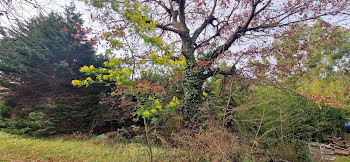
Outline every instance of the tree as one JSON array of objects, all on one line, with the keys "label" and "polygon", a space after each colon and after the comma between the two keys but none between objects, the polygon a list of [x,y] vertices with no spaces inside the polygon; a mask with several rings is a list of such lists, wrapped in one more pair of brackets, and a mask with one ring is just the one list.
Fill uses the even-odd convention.
[{"label": "tree", "polygon": [[[79,14],[74,13],[74,7],[66,8],[66,18],[54,13],[47,16],[40,16],[24,23],[18,23],[18,28],[11,29],[6,33],[1,41],[0,58],[1,62],[0,67],[1,75],[4,76],[12,82],[16,84],[36,84],[52,82],[70,82],[69,78],[72,78],[73,74],[78,72],[79,67],[87,63],[92,64],[96,63],[96,58],[90,44],[85,41],[86,37],[81,28],[82,21]],[[73,39],[72,35],[77,35],[76,34],[80,36]]]},{"label": "tree", "polygon": [[[136,0],[132,1],[128,0],[90,0],[85,2],[95,7],[100,14],[96,17],[106,24],[109,30],[103,33],[103,37],[108,40],[112,48],[117,49],[121,49],[129,47],[122,57],[129,59],[131,58],[135,61],[131,65],[135,67],[138,62],[135,60],[143,60],[148,57],[150,61],[154,61],[157,57],[167,62],[181,58],[185,58],[186,64],[182,73],[183,77],[184,95],[184,106],[183,113],[187,122],[197,118],[198,112],[198,107],[202,103],[203,85],[206,80],[211,76],[220,74],[227,75],[232,75],[237,72],[236,67],[237,63],[250,57],[255,57],[259,56],[259,52],[266,42],[266,35],[276,32],[280,29],[284,29],[294,23],[316,19],[322,16],[343,14],[349,7],[349,1],[329,1],[321,0],[317,1],[299,0],[278,1],[264,0],[240,0],[236,1],[226,0],[197,0],[193,1],[185,0],[174,0],[164,1],[154,0],[140,1]],[[236,63],[227,71],[220,71],[215,66],[218,61],[227,58],[232,58]],[[149,48],[137,48],[134,44],[142,47],[138,38],[144,41]],[[253,41],[258,42],[258,45],[254,45]],[[238,50],[231,48],[233,46],[238,48]],[[144,68],[145,64],[143,64],[140,68]],[[163,65],[159,60],[157,63]],[[92,17],[96,13],[91,13]],[[243,45],[243,43],[248,43],[248,45]]]},{"label": "tree", "polygon": [[296,74],[303,74],[307,73],[314,76],[326,77],[338,73],[347,73],[349,66],[348,61],[349,57],[350,43],[349,45],[350,36],[348,31],[340,27],[334,26],[322,20],[318,20],[312,25],[300,24],[296,24],[290,28],[291,29],[282,33],[276,34],[273,46],[273,50],[264,57],[274,57],[276,63],[274,71],[274,74],[281,79],[292,76]]},{"label": "tree", "polygon": [[75,13],[75,7],[71,6],[66,8],[64,16],[54,13],[44,16],[42,15],[24,22],[18,22],[18,28],[14,28],[8,29],[4,36],[0,41],[0,74],[10,88],[11,92],[6,104],[10,109],[5,111],[6,117],[7,129],[18,130],[20,133],[34,135],[45,135],[54,133],[66,133],[87,128],[91,122],[93,114],[98,111],[99,93],[95,91],[92,97],[90,91],[94,89],[84,90],[76,90],[70,84],[71,80],[83,77],[79,72],[79,68],[86,64],[93,64],[97,65],[101,63],[92,49],[92,45],[87,42],[86,35],[81,28],[82,21],[79,13]]},{"label": "tree", "polygon": [[349,68],[350,34],[349,31],[337,26],[333,26],[326,22],[318,19],[312,26],[307,25],[297,24],[289,30],[277,35],[274,42],[274,50],[267,55],[271,55],[275,58],[276,65],[272,73],[290,87],[296,88],[297,93],[315,101],[319,106],[324,105],[339,108],[349,108],[348,99],[349,96],[348,91],[350,85],[348,72]]}]

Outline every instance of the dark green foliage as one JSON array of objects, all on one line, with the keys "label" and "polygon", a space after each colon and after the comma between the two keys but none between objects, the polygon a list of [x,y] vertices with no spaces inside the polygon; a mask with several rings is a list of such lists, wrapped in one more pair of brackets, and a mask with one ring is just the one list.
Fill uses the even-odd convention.
[{"label": "dark green foliage", "polygon": [[6,118],[5,121],[5,125],[6,127],[2,129],[4,131],[10,133],[28,136],[35,136],[33,137],[45,136],[53,134],[57,131],[56,130],[54,123],[50,121],[51,120],[47,118],[47,115],[42,112],[27,112],[31,110],[28,108],[23,108],[21,112],[25,114],[25,117],[20,117]]},{"label": "dark green foliage", "polygon": [[219,75],[211,78],[210,81],[205,87],[205,92],[207,96],[204,97],[205,101],[206,113],[208,117],[217,120],[222,121],[222,125],[229,127],[233,126],[232,125],[232,121],[236,119],[237,107],[241,106],[241,105],[245,104],[245,99],[251,94],[250,85],[253,83],[247,78],[239,76],[231,77],[233,76],[227,76]]},{"label": "dark green foliage", "polygon": [[[34,18],[24,24],[18,24],[19,28],[8,31],[8,35],[1,40],[0,57],[0,68],[2,75],[14,82],[23,83],[29,83],[33,84],[38,82],[42,83],[43,82],[50,84],[61,83],[70,80],[84,63],[88,63],[92,64],[96,63],[96,57],[90,47],[86,42],[79,47],[80,41],[76,39],[72,38],[72,34],[76,34],[78,33],[77,29],[81,22],[81,20],[74,20],[75,16],[71,19],[67,20],[57,14],[51,13],[50,15]],[[72,9],[67,9],[67,14],[74,14]],[[62,30],[66,27],[66,31]]]},{"label": "dark green foliage", "polygon": [[183,115],[186,121],[189,122],[194,123],[194,120],[200,120],[200,116],[198,108],[202,103],[203,102],[202,98],[203,90],[202,88],[204,83],[207,78],[207,76],[203,74],[204,69],[200,68],[196,69],[200,71],[201,72],[195,72],[194,68],[188,66],[183,72],[184,79],[183,84],[184,92],[184,96],[183,100],[185,101],[184,106],[184,110]]},{"label": "dark green foliage", "polygon": [[3,102],[4,101],[1,101],[0,106],[0,128],[2,128],[6,127],[6,124],[5,120],[6,118],[10,118],[11,116],[11,111],[10,107],[6,106]]},{"label": "dark green foliage", "polygon": [[302,162],[310,161],[310,162],[312,161],[310,151],[308,147],[306,142],[304,141],[297,140],[293,140],[288,143],[288,144],[292,146],[292,147],[296,153],[296,156],[299,161],[304,161]]},{"label": "dark green foliage", "polygon": [[9,29],[5,32],[6,34],[0,41],[0,69],[2,80],[6,80],[11,81],[4,85],[11,88],[10,94],[6,99],[6,106],[2,106],[0,110],[0,126],[5,127],[5,131],[18,134],[23,134],[31,136],[45,136],[60,133],[70,133],[76,131],[81,131],[88,132],[94,118],[104,106],[99,104],[100,98],[100,92],[102,92],[107,88],[98,85],[83,89],[77,89],[71,85],[71,80],[81,78],[82,76],[79,71],[80,67],[87,64],[100,65],[103,60],[99,59],[95,54],[90,43],[86,40],[84,31],[81,27],[82,21],[79,14],[74,12],[75,6],[67,7],[64,16],[54,13],[44,16],[33,18],[24,23],[18,23],[18,28]]}]

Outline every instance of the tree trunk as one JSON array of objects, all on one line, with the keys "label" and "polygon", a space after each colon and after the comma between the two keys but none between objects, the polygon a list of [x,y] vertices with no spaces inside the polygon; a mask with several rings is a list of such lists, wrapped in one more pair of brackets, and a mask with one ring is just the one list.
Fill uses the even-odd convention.
[{"label": "tree trunk", "polygon": [[197,70],[200,68],[196,68],[188,66],[183,72],[184,78],[184,111],[183,113],[185,121],[188,122],[193,123],[200,118],[199,113],[199,107],[203,101],[202,96],[203,92],[202,88],[204,83],[207,78],[203,73],[203,70]]}]

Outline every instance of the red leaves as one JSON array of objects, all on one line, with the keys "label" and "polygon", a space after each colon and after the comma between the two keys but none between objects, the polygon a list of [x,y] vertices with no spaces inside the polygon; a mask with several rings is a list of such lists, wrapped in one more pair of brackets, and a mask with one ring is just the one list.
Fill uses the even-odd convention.
[{"label": "red leaves", "polygon": [[197,61],[197,63],[200,67],[204,67],[202,68],[208,69],[210,64],[212,61],[205,61],[201,59]]},{"label": "red leaves", "polygon": [[[90,28],[85,28],[81,25],[80,24],[74,25],[75,24],[70,24],[69,27],[71,30],[74,29],[76,30],[76,33],[71,33],[71,37],[75,39],[80,41],[80,42],[77,46],[81,47],[83,44],[92,45],[92,46],[97,45],[97,38],[96,36],[87,40],[87,36],[86,35],[91,33],[92,29]],[[68,35],[68,29],[69,28],[65,27],[60,30]]]},{"label": "red leaves", "polygon": [[160,84],[154,83],[150,81],[144,80],[138,80],[136,85],[135,88],[138,93],[142,93],[145,94],[149,93],[153,93],[158,96],[162,96],[166,95],[166,91],[164,89],[166,83]]},{"label": "red leaves", "polygon": [[67,30],[68,31],[66,27],[64,27],[61,31],[67,34]]},{"label": "red leaves", "polygon": [[[336,92],[327,96],[323,96],[319,94],[310,94],[298,93],[298,95],[305,97],[311,100],[317,104],[320,109],[322,109],[322,104],[335,108],[342,108],[344,109],[349,107],[340,102],[335,100],[335,97],[336,99],[338,93]],[[346,88],[349,89],[350,89],[350,87]]]},{"label": "red leaves", "polygon": [[197,7],[199,7],[203,5],[206,7],[207,7],[207,3],[203,0],[197,3]]}]

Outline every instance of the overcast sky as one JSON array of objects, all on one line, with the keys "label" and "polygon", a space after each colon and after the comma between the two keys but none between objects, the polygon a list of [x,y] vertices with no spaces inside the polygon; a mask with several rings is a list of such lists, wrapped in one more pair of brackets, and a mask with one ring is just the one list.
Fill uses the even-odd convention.
[{"label": "overcast sky", "polygon": [[[22,20],[22,21],[31,17],[37,16],[40,11],[47,14],[52,11],[60,13],[64,10],[64,6],[68,5],[72,2],[75,3],[77,9],[82,15],[86,27],[92,27],[93,30],[98,31],[102,31],[103,27],[97,22],[93,22],[90,18],[91,11],[89,6],[85,5],[82,0],[36,0],[40,6],[42,10],[39,10],[31,5],[23,3],[26,0],[12,0],[13,7],[10,11],[14,16],[7,17],[5,16],[0,16],[0,26],[4,26],[8,27],[11,26],[11,22],[15,22],[14,19]],[[332,17],[326,18],[328,17],[322,17],[327,21],[335,25],[339,25],[349,29],[350,25],[349,21],[338,22],[347,17],[340,17],[336,18]],[[98,49],[98,53],[104,52],[103,47]],[[0,11],[6,10],[0,5]],[[4,0],[0,3],[3,3],[8,0]],[[10,17],[10,21],[8,21]]]},{"label": "overcast sky", "polygon": [[[88,6],[84,4],[84,2],[77,0],[36,0],[36,2],[40,5],[40,9],[34,7],[34,6],[27,3],[24,3],[24,0],[12,0],[12,6],[13,7],[9,8],[6,6],[0,6],[0,11],[8,11],[8,17],[6,16],[0,16],[0,25],[3,26],[9,27],[14,21],[18,20],[22,21],[38,15],[40,12],[46,14],[51,12],[52,11],[59,13],[63,11],[64,10],[64,6],[69,5],[70,5],[71,2],[75,3],[77,8],[78,12],[82,13],[85,24],[89,26],[93,26],[97,25],[97,23],[93,23],[90,19],[90,13],[89,8]],[[5,2],[1,2],[2,5]],[[6,0],[1,0],[4,1],[8,1]]]}]

